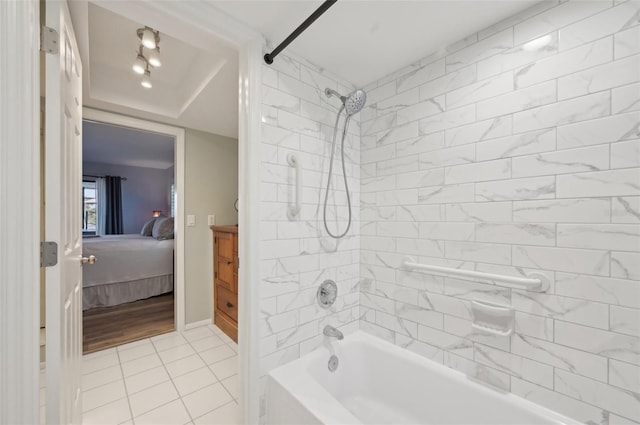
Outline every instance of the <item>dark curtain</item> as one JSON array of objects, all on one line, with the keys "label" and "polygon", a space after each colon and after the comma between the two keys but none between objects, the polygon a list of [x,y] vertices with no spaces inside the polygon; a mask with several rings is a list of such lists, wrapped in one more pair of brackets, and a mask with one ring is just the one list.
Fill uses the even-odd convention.
[{"label": "dark curtain", "polygon": [[123,234],[123,229],[122,204],[121,177],[105,176],[105,183],[106,212],[105,229],[105,234]]}]

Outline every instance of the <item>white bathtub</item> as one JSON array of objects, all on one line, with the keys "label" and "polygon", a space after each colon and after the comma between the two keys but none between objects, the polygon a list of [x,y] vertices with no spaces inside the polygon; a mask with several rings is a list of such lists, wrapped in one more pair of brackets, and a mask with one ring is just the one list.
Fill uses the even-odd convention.
[{"label": "white bathtub", "polygon": [[267,390],[266,423],[273,425],[329,424],[527,424],[577,424],[577,422],[512,394],[500,392],[472,381],[463,374],[363,332],[355,332],[339,342],[331,342],[340,361],[336,372],[329,372],[327,365],[331,352],[325,346],[295,361],[273,370],[268,377]]}]

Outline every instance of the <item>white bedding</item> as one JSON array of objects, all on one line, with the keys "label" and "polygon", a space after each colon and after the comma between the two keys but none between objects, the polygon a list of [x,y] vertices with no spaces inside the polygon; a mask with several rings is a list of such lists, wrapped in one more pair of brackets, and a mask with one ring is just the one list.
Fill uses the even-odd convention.
[{"label": "white bedding", "polygon": [[83,287],[87,287],[139,280],[173,274],[173,256],[174,240],[164,240],[160,241],[150,237],[141,236],[136,234],[126,235],[107,235],[94,238],[83,239],[83,256],[95,255],[97,259],[96,263],[92,265],[84,265],[83,270]]}]

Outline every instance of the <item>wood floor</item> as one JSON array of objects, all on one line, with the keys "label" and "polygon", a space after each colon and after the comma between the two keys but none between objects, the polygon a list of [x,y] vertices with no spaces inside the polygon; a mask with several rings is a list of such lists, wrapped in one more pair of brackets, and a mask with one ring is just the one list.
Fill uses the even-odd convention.
[{"label": "wood floor", "polygon": [[83,350],[85,354],[172,331],[174,330],[174,300],[173,293],[170,293],[134,302],[112,307],[94,308],[83,312]]}]

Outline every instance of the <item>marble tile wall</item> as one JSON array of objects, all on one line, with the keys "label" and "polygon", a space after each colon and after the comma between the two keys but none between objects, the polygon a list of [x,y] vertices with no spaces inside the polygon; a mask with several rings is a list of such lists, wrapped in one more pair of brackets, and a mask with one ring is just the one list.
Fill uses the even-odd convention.
[{"label": "marble tile wall", "polygon": [[[640,1],[595,0],[591,1],[546,1],[367,86],[368,106],[361,112],[360,191],[360,328],[493,385],[587,423],[600,424],[640,423]],[[519,276],[535,270],[551,277],[550,291],[538,293],[498,286],[492,283],[439,277],[400,268],[406,255],[424,263]],[[516,310],[516,333],[509,337],[489,336],[471,329],[470,301],[475,299],[510,305]]]},{"label": "marble tile wall", "polygon": [[[263,65],[262,165],[260,216],[261,242],[260,323],[260,384],[264,391],[267,372],[314,349],[324,342],[322,331],[327,324],[340,328],[345,334],[359,328],[359,275],[360,157],[359,118],[351,119],[345,146],[346,167],[352,203],[353,221],[348,235],[338,241],[327,236],[321,219],[334,126],[340,100],[324,96],[324,89],[328,87],[346,95],[353,88],[302,59],[281,53],[271,66]],[[328,210],[329,227],[335,233],[343,231],[347,224],[347,204],[340,163],[336,154]],[[296,154],[301,168],[301,212],[293,221],[288,218],[287,208],[295,199],[295,173],[286,160],[289,154]],[[318,286],[326,279],[334,280],[338,287],[338,296],[334,306],[326,310],[319,307],[315,299]],[[265,407],[261,402],[261,417]]]}]

